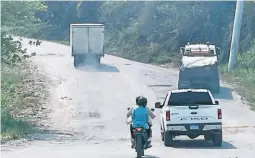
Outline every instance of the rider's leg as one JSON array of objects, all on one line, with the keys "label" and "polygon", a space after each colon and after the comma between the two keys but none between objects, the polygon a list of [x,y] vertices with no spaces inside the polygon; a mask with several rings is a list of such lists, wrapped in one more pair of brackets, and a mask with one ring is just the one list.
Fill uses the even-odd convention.
[{"label": "rider's leg", "polygon": [[131,148],[133,148],[135,144],[134,141],[134,132],[132,124],[130,124],[130,128],[131,140]]},{"label": "rider's leg", "polygon": [[150,137],[150,128],[148,129],[146,129],[147,135],[149,139]]},{"label": "rider's leg", "polygon": [[131,138],[134,139],[134,132],[132,124],[130,124],[130,130]]},{"label": "rider's leg", "polygon": [[149,147],[153,146],[151,144],[152,133],[151,126],[153,125],[149,125],[149,129],[147,129],[148,138],[148,142],[146,143],[148,143],[148,147]]},{"label": "rider's leg", "polygon": [[146,136],[145,140],[147,140],[146,147],[147,148],[153,147],[151,145],[150,132],[150,128],[148,129],[146,129],[146,133],[145,136],[146,134],[145,138]]},{"label": "rider's leg", "polygon": [[152,138],[152,133],[151,126],[153,125],[149,125],[148,134],[149,138]]}]

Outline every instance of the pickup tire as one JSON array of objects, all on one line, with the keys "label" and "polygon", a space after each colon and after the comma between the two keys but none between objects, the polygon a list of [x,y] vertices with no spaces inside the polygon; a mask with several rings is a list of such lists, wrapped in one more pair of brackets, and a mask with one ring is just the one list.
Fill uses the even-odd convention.
[{"label": "pickup tire", "polygon": [[204,135],[204,139],[207,140],[212,140],[212,136],[210,135]]},{"label": "pickup tire", "polygon": [[164,134],[164,145],[168,147],[173,146],[173,136],[171,132],[167,131],[165,131]]},{"label": "pickup tire", "polygon": [[214,146],[221,146],[222,144],[222,131],[218,132],[220,133],[215,133],[212,137],[212,141]]}]

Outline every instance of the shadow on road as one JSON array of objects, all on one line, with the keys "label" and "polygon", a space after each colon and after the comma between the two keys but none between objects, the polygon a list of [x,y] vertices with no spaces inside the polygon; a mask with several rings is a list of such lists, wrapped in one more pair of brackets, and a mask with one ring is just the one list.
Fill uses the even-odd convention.
[{"label": "shadow on road", "polygon": [[37,132],[39,133],[28,134],[27,136],[28,140],[45,141],[61,141],[68,140],[72,139],[73,140],[75,139],[75,135],[77,135],[77,133],[73,133],[66,131],[51,130],[45,129],[41,129],[41,130]]},{"label": "shadow on road", "polygon": [[91,72],[120,72],[119,69],[114,66],[109,65],[105,64],[101,64],[97,66],[93,65],[80,66],[75,69],[77,69],[82,71]]},{"label": "shadow on road", "polygon": [[229,142],[223,141],[223,142],[221,147],[217,147],[213,146],[213,145],[211,141],[201,140],[176,140],[173,147],[176,148],[194,149],[236,149],[236,147],[230,143]]},{"label": "shadow on road", "polygon": [[214,99],[222,99],[233,100],[232,91],[232,89],[225,87],[221,87],[220,89],[220,93],[218,94],[214,94],[212,95],[216,98]]},{"label": "shadow on road", "polygon": [[160,157],[148,155],[144,155],[146,156],[143,156],[143,158],[160,158]]},{"label": "shadow on road", "polygon": [[170,84],[155,84],[151,85],[148,85],[148,87],[172,87],[172,85]]}]

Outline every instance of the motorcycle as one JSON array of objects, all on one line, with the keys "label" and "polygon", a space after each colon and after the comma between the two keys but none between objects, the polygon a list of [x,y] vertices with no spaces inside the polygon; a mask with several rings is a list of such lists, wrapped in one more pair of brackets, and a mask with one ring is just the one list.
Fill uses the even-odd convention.
[{"label": "motorcycle", "polygon": [[134,130],[135,140],[135,144],[134,148],[136,149],[137,154],[137,158],[142,158],[140,157],[144,156],[144,150],[147,149],[147,138],[146,134],[147,134],[145,130],[143,128],[139,127],[140,128],[135,128]]},{"label": "motorcycle", "polygon": [[[133,130],[135,138],[134,141],[134,149],[135,149],[137,154],[137,158],[142,158],[140,157],[144,156],[144,149],[145,151],[148,147],[148,138],[147,133],[145,129],[142,128],[144,127],[136,127],[138,128],[134,128]],[[132,121],[131,117],[129,117],[129,121],[126,123],[128,124],[132,123]],[[151,109],[151,111],[153,111],[156,109]],[[127,108],[127,110],[130,110],[130,108]]]}]

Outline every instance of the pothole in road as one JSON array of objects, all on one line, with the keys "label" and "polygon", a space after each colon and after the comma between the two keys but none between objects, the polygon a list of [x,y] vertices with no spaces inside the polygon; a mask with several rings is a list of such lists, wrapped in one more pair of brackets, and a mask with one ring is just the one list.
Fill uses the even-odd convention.
[{"label": "pothole in road", "polygon": [[92,118],[100,118],[101,116],[101,114],[99,112],[95,111],[93,112],[89,112],[89,117]]},{"label": "pothole in road", "polygon": [[225,132],[234,134],[238,133],[242,133],[246,131],[253,130],[255,129],[255,126],[234,126],[232,127],[223,127],[223,129]]},{"label": "pothole in road", "polygon": [[66,131],[50,130],[45,129],[39,132],[40,133],[27,134],[27,139],[25,140],[30,141],[35,141],[33,140],[42,141],[61,141],[59,142],[67,140],[75,139],[75,138],[77,134],[76,132],[70,131]]},{"label": "pothole in road", "polygon": [[73,99],[66,96],[60,98],[61,100],[68,99],[66,100],[71,100]]},{"label": "pothole in road", "polygon": [[172,85],[162,84],[156,84],[152,85],[148,85],[148,87],[172,87]]},{"label": "pothole in road", "polygon": [[37,56],[65,56],[63,54],[49,53],[45,54],[37,54]]},{"label": "pothole in road", "polygon": [[105,127],[105,125],[97,125],[92,128],[94,129],[104,129]]},{"label": "pothole in road", "polygon": [[101,114],[97,111],[90,111],[88,112],[79,112],[78,115],[81,116],[83,117],[81,118],[88,118],[97,119],[101,118]]}]

